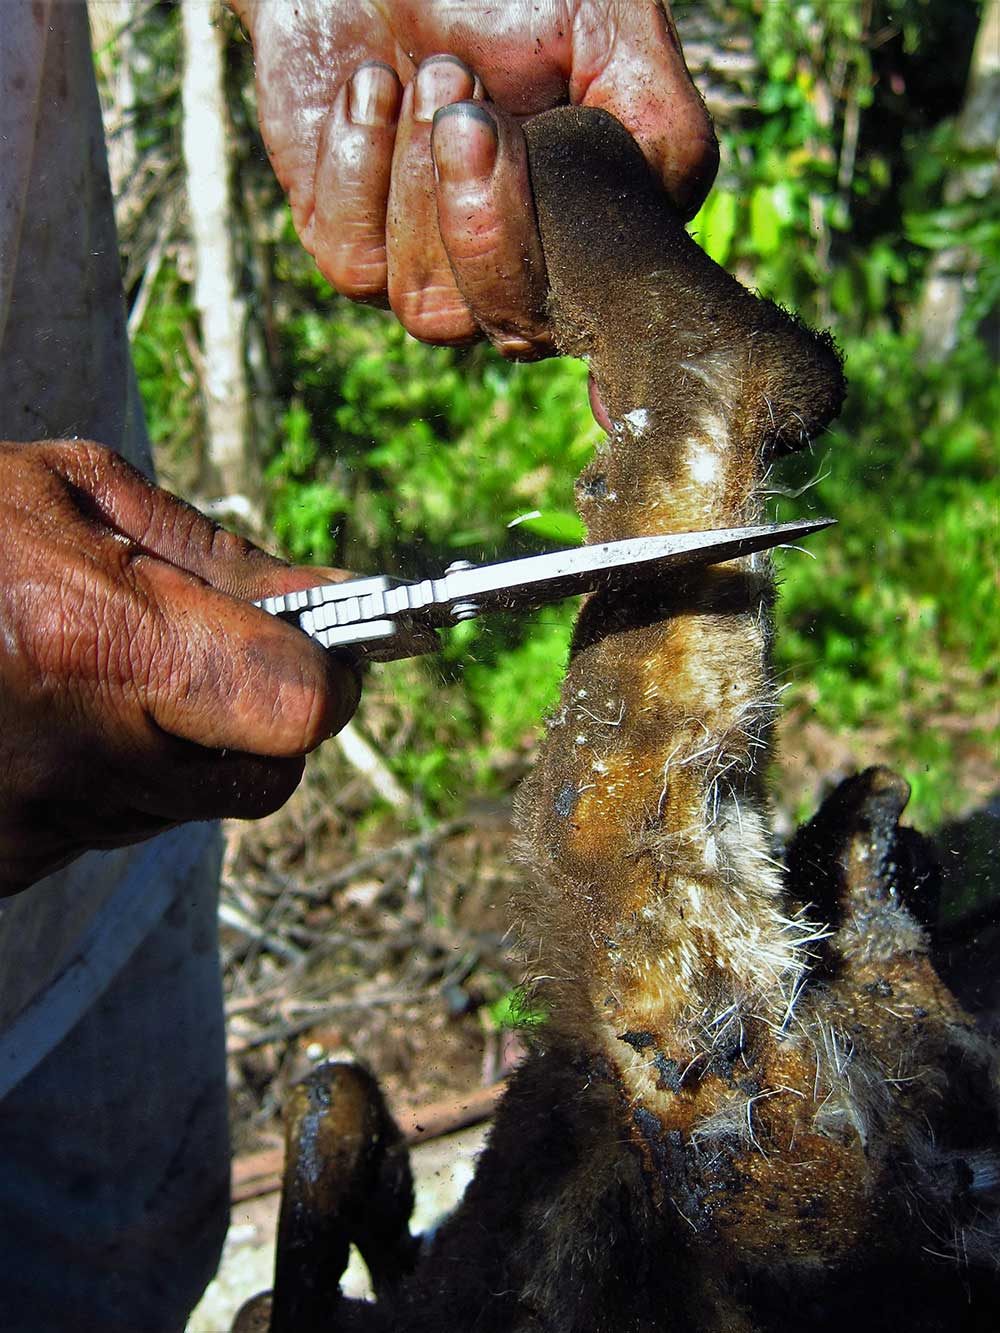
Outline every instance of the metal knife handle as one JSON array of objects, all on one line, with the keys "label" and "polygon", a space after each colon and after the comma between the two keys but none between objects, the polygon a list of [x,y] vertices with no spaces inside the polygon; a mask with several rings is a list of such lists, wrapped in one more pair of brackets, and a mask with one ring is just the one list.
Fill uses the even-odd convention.
[{"label": "metal knife handle", "polygon": [[332,650],[347,650],[359,658],[376,661],[394,660],[433,651],[440,645],[433,632],[407,614],[409,590],[421,585],[386,575],[376,575],[327,584],[262,599],[256,606],[293,624],[323,647]]}]

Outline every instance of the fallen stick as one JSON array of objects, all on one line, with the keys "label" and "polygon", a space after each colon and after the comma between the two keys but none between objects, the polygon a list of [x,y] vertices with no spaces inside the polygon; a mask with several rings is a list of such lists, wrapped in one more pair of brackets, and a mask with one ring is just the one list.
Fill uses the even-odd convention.
[{"label": "fallen stick", "polygon": [[353,723],[348,723],[337,735],[335,739],[344,757],[367,781],[376,795],[398,810],[408,809],[412,803],[410,795],[404,790],[370,742],[365,739]]},{"label": "fallen stick", "polygon": [[224,900],[219,903],[218,914],[220,922],[256,943],[265,945],[268,950],[294,965],[300,964],[304,957],[304,952],[293,944],[254,920],[234,904]]},{"label": "fallen stick", "polygon": [[291,887],[292,892],[316,899],[325,899],[332,890],[343,886],[355,878],[369,872],[386,860],[412,856],[428,850],[457,832],[461,832],[473,826],[474,821],[468,818],[456,818],[442,823],[432,830],[400,840],[390,845],[376,849],[337,869],[313,881]]},{"label": "fallen stick", "polygon": [[478,1088],[467,1094],[447,1098],[397,1115],[396,1120],[408,1143],[415,1144],[441,1137],[489,1119],[506,1085],[503,1080],[484,1088]]}]

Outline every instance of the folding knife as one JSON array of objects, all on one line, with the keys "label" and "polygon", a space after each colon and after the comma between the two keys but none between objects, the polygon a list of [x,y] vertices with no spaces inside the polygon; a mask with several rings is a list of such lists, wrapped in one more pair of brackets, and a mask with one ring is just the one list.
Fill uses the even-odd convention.
[{"label": "folding knife", "polygon": [[327,649],[345,649],[371,661],[395,660],[431,651],[440,644],[433,632],[479,615],[500,611],[523,611],[596,589],[623,588],[686,566],[715,564],[793,541],[833,524],[834,519],[826,519],[643,537],[578,547],[479,566],[461,560],[450,565],[440,577],[413,582],[382,574],[322,585],[263,599],[255,605],[292,623]]}]

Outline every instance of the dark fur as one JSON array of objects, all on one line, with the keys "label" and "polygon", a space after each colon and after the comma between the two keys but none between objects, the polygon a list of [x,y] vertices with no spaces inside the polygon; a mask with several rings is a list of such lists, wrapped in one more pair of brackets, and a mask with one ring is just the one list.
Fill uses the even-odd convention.
[{"label": "dark fur", "polygon": [[[876,1333],[897,1322],[911,1333],[993,1329],[1000,1300],[995,1260],[998,1180],[995,1056],[932,969],[921,922],[934,915],[924,845],[897,829],[907,790],[894,776],[874,769],[837,793],[793,845],[789,877],[773,862],[764,771],[776,702],[769,665],[773,584],[768,560],[753,557],[660,586],[592,596],[582,612],[560,705],[519,803],[522,858],[531,875],[517,910],[552,1015],[543,1043],[512,1083],[468,1195],[411,1276],[374,1307],[331,1299],[326,1319],[299,1328],[389,1333],[707,1333]],[[757,521],[764,477],[774,455],[807,442],[839,409],[844,384],[836,351],[776,307],[751,296],[696,248],[665,204],[634,144],[611,116],[575,108],[538,117],[527,126],[532,177],[552,292],[552,320],[561,351],[587,356],[615,428],[578,487],[591,540]]]}]

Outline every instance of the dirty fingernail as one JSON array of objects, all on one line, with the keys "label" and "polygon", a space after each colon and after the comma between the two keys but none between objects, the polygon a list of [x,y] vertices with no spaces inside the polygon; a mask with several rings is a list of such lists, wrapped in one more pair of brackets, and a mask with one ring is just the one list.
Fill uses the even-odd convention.
[{"label": "dirty fingernail", "polygon": [[432,148],[435,165],[440,179],[449,184],[471,176],[490,177],[495,165],[498,147],[498,136],[496,124],[492,116],[480,104],[464,101],[441,108],[434,116]]},{"label": "dirty fingernail", "polygon": [[351,78],[349,88],[349,115],[353,124],[383,127],[392,124],[398,114],[401,92],[399,81],[394,71],[387,65],[376,61],[360,66]]},{"label": "dirty fingernail", "polygon": [[456,58],[448,56],[432,56],[421,64],[415,80],[414,117],[417,121],[430,122],[439,108],[472,96],[476,89],[475,78],[469,69]]},{"label": "dirty fingernail", "polygon": [[503,334],[492,339],[494,345],[503,357],[510,360],[528,362],[535,361],[554,354],[555,349],[549,336],[544,332],[533,338],[516,334]]}]

